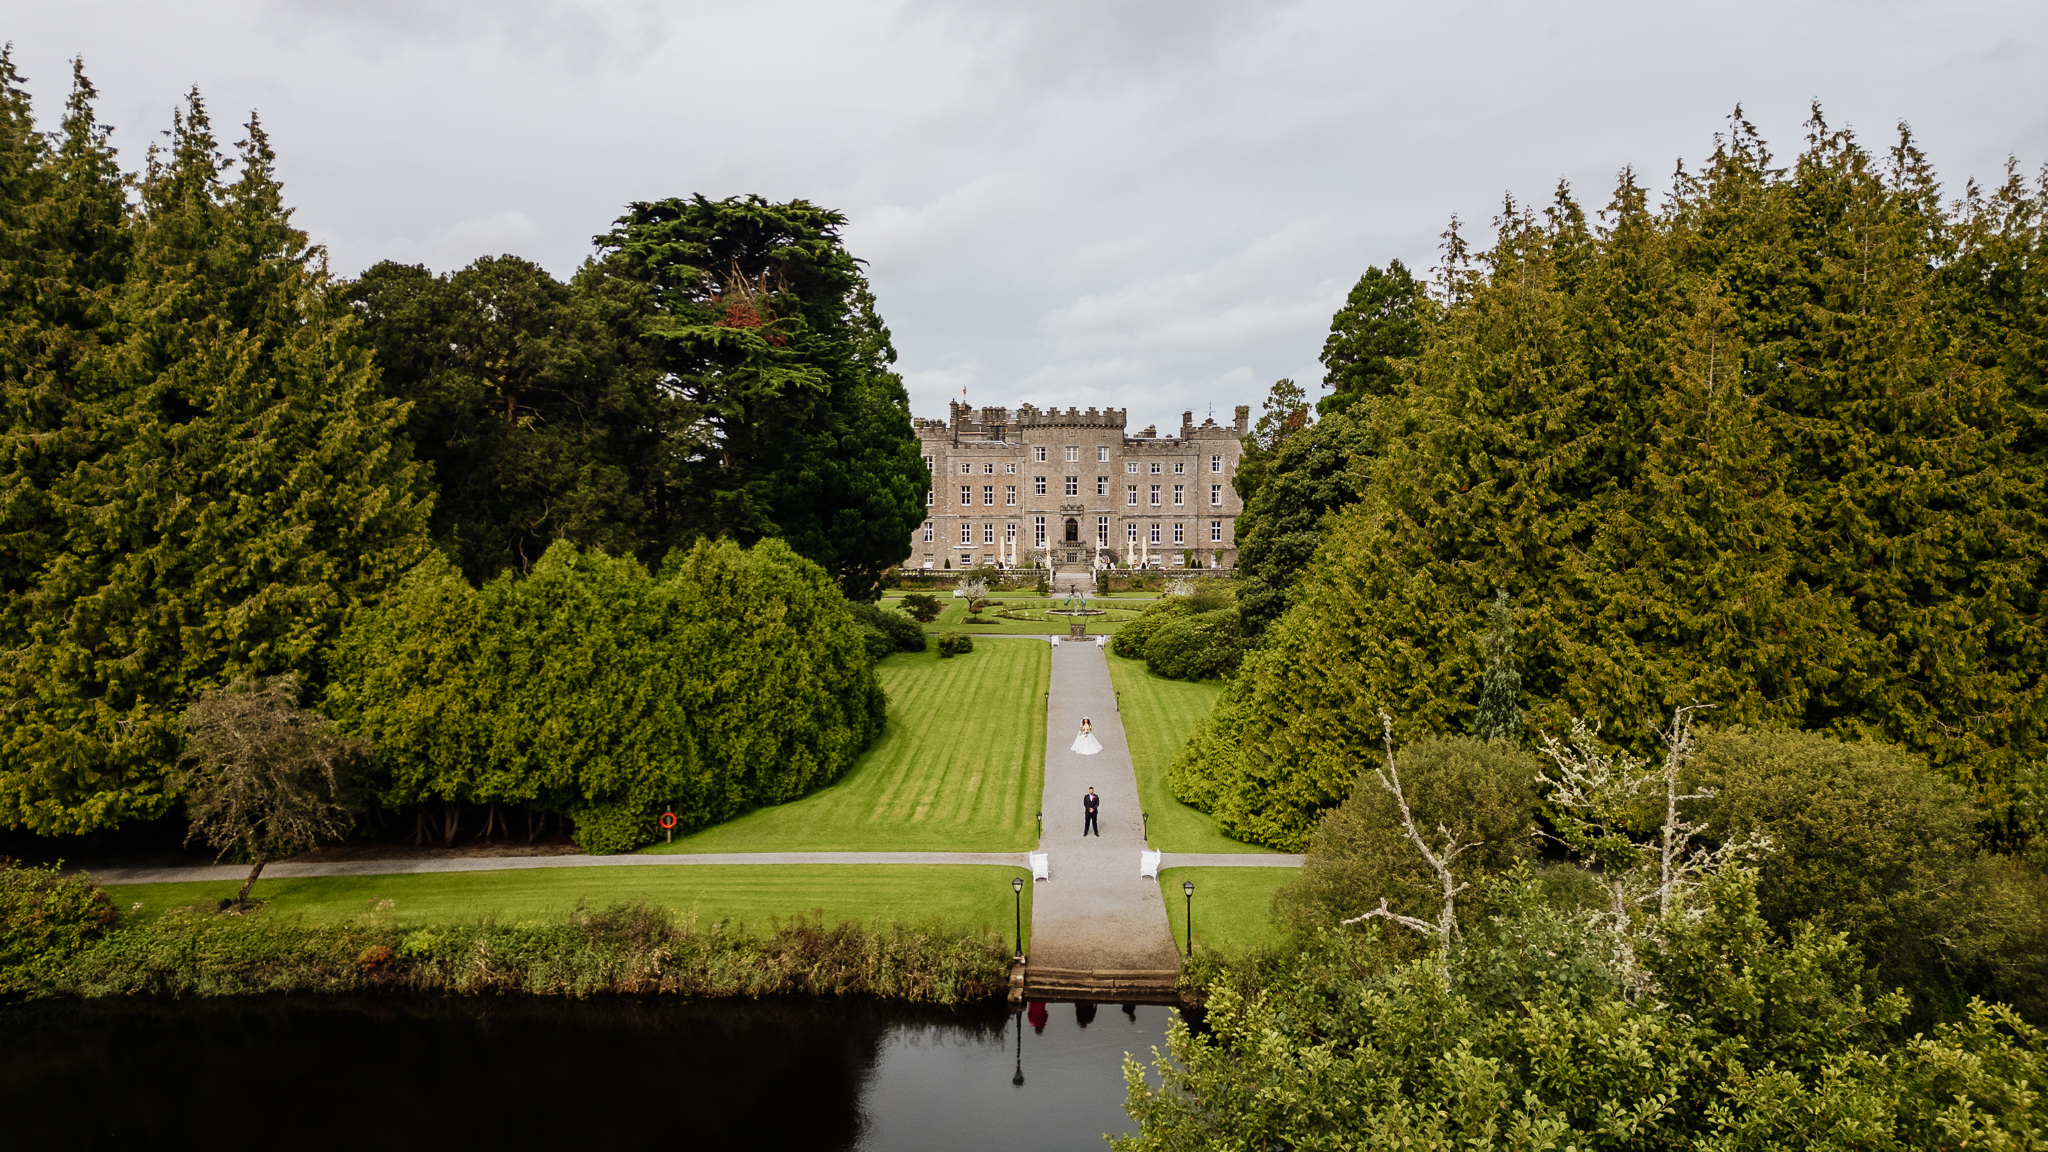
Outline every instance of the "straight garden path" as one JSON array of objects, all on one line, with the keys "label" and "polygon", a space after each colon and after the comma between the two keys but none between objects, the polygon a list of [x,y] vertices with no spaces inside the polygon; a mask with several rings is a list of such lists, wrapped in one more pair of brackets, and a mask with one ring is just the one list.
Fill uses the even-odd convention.
[{"label": "straight garden path", "polygon": [[[1048,704],[1043,833],[1039,849],[1048,855],[1050,878],[1037,884],[1033,905],[1030,971],[1155,973],[1177,969],[1178,960],[1157,880],[1140,877],[1140,856],[1146,847],[1138,788],[1105,657],[1098,644],[1062,643],[1054,647]],[[1070,748],[1083,718],[1089,718],[1103,750],[1091,757],[1075,753]],[[1092,786],[1100,797],[1099,836],[1083,836],[1083,795]]]}]

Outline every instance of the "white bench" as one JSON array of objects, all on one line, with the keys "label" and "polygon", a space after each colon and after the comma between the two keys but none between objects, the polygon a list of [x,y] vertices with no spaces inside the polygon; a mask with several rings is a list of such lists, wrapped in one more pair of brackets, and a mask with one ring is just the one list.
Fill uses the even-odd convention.
[{"label": "white bench", "polygon": [[1049,880],[1049,858],[1047,853],[1029,853],[1030,866],[1034,880]]}]

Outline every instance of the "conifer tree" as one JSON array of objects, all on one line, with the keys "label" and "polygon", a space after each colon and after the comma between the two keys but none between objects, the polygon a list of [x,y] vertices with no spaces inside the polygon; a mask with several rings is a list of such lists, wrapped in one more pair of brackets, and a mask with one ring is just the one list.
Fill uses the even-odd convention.
[{"label": "conifer tree", "polygon": [[236,161],[221,156],[197,92],[175,119],[169,148],[152,152],[140,184],[129,269],[111,297],[109,326],[119,334],[87,360],[80,386],[92,403],[74,418],[81,441],[78,463],[50,486],[51,514],[63,528],[66,548],[28,576],[18,607],[26,642],[6,672],[12,700],[0,746],[0,822],[46,833],[78,832],[162,814],[172,800],[166,789],[183,702],[198,692],[242,677],[294,672],[319,683],[322,657],[350,603],[385,586],[423,554],[425,505],[417,471],[395,434],[402,412],[380,396],[373,368],[343,307],[327,293],[323,257],[288,220],[265,133],[253,116]]},{"label": "conifer tree", "polygon": [[1481,639],[1486,661],[1471,733],[1479,740],[1519,742],[1523,728],[1520,702],[1520,673],[1516,664],[1514,648],[1513,610],[1504,590],[1498,590],[1488,611],[1489,629]]}]

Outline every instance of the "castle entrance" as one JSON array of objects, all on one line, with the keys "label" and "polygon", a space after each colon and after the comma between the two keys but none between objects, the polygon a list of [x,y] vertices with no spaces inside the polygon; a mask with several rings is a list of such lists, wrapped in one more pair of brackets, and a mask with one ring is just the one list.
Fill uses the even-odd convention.
[{"label": "castle entrance", "polygon": [[1065,542],[1076,545],[1080,540],[1078,520],[1074,518],[1068,518],[1065,522]]}]

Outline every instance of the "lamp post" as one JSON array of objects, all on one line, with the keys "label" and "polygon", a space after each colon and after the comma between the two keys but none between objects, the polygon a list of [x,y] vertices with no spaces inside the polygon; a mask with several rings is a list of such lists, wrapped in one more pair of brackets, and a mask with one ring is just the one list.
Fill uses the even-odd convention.
[{"label": "lamp post", "polygon": [[1016,942],[1015,957],[1021,961],[1023,954],[1021,946],[1021,892],[1024,886],[1024,882],[1021,877],[1013,877],[1012,885],[1015,907],[1016,929]]},{"label": "lamp post", "polygon": [[1192,957],[1192,898],[1194,887],[1192,881],[1184,881],[1182,887],[1186,902],[1186,952],[1188,956]]},{"label": "lamp post", "polygon": [[1149,847],[1149,812],[1141,812],[1141,834],[1146,846]]},{"label": "lamp post", "polygon": [[1041,842],[1043,837],[1043,813],[1041,809],[1037,814],[1038,836]]}]

